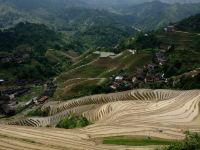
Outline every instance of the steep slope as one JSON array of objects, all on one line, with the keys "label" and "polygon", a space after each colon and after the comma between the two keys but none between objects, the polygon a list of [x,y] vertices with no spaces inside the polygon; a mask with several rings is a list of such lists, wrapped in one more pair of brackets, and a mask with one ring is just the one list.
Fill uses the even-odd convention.
[{"label": "steep slope", "polygon": [[193,16],[192,16],[183,20],[176,24],[176,28],[179,30],[189,32],[198,32],[199,34],[200,30],[200,14],[198,14]]}]

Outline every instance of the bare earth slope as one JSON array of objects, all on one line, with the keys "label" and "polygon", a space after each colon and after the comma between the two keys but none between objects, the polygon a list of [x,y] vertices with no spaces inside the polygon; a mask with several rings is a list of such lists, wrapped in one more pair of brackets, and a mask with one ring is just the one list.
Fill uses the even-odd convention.
[{"label": "bare earth slope", "polygon": [[[135,90],[117,93],[90,96],[72,100],[71,101],[46,104],[43,108],[49,108],[51,112],[51,116],[43,118],[27,118],[6,123],[0,125],[0,147],[7,147],[13,150],[12,146],[21,149],[27,149],[29,146],[33,149],[62,149],[66,148],[71,149],[83,149],[87,150],[104,149],[127,149],[123,146],[107,146],[95,143],[95,139],[112,136],[146,136],[168,139],[175,139],[180,140],[184,138],[183,132],[187,130],[198,132],[200,131],[199,102],[200,102],[200,90],[183,91],[161,90],[153,90],[146,89],[142,90]],[[62,118],[70,114],[71,113],[81,114],[95,123],[85,128],[79,129],[67,130],[47,128],[37,128],[40,126],[54,125]],[[12,125],[18,125],[33,126],[35,127],[14,126]]]}]

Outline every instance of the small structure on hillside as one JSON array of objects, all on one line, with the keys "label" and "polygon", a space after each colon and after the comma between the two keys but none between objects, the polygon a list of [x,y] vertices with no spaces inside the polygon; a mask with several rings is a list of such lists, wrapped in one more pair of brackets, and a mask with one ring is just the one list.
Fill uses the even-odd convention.
[{"label": "small structure on hillside", "polygon": [[165,29],[164,27],[164,31],[168,33],[173,32],[175,32],[176,31],[174,26],[172,25],[171,26],[167,26]]},{"label": "small structure on hillside", "polygon": [[129,52],[133,54],[133,55],[137,53],[137,50],[128,49]]},{"label": "small structure on hillside", "polygon": [[156,59],[159,65],[162,66],[166,63],[167,59],[166,59],[164,54],[165,53],[160,52],[156,53]]},{"label": "small structure on hillside", "polygon": [[123,76],[116,76],[115,79],[115,81],[122,81],[123,80]]},{"label": "small structure on hillside", "polygon": [[152,63],[145,65],[144,68],[145,69],[149,72],[154,72],[158,67],[156,64]]},{"label": "small structure on hillside", "polygon": [[49,97],[48,96],[44,96],[37,100],[38,102],[38,103],[42,104],[46,102],[47,101]]},{"label": "small structure on hillside", "polygon": [[117,82],[113,82],[111,86],[109,87],[111,88],[115,90],[116,90],[119,85]]},{"label": "small structure on hillside", "polygon": [[0,85],[1,85],[6,81],[4,79],[0,79]]},{"label": "small structure on hillside", "polygon": [[144,78],[145,83],[153,83],[154,81],[154,76],[152,75],[147,75],[145,79]]},{"label": "small structure on hillside", "polygon": [[172,48],[172,45],[166,44],[162,44],[158,47],[160,48],[160,52],[166,53],[167,52]]}]

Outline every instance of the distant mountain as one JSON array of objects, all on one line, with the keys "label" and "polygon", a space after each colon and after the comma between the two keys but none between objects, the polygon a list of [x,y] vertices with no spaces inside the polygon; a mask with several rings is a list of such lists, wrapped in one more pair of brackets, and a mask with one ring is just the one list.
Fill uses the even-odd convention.
[{"label": "distant mountain", "polygon": [[169,3],[199,3],[200,1],[200,0],[161,0],[162,2]]},{"label": "distant mountain", "polygon": [[23,10],[28,10],[28,11],[40,8],[52,9],[56,9],[56,8],[58,9],[72,7],[86,7],[87,5],[87,3],[86,3],[81,0],[27,0],[29,1],[25,0],[0,0],[0,2],[1,2],[13,5],[17,8]]},{"label": "distant mountain", "polygon": [[157,1],[153,1],[155,2],[149,2],[141,4],[129,6],[122,10],[123,14],[129,15],[130,16],[134,16],[135,18],[133,25],[139,28],[146,29],[153,29],[158,28],[167,24],[171,22],[176,22],[180,20],[195,14],[200,13],[200,3],[194,4],[168,4]]},{"label": "distant mountain", "polygon": [[177,3],[199,3],[200,1],[200,0],[122,0],[124,1],[120,0],[81,0],[91,5],[99,7],[99,6],[102,7],[108,7],[123,6],[127,5],[126,6],[134,4],[139,4],[147,2],[159,1],[164,3],[168,3],[172,4]]},{"label": "distant mountain", "polygon": [[81,25],[82,27],[86,26],[97,25],[95,24],[101,25],[114,24],[119,21],[121,16],[118,16],[106,10],[97,9],[93,9],[88,7],[89,5],[81,1],[65,0],[60,0],[59,3],[55,0],[29,0],[28,2],[25,0],[21,0],[17,1],[13,0],[0,0],[0,27],[2,28],[9,27],[18,23],[22,21],[27,21],[37,23],[43,23],[49,25],[49,26],[58,28],[58,30],[63,29],[70,30],[75,30]]},{"label": "distant mountain", "polygon": [[200,32],[200,14],[198,14],[193,16],[192,16],[183,20],[176,24],[176,28],[179,30],[190,32]]},{"label": "distant mountain", "polygon": [[115,25],[117,24],[125,26],[132,26],[143,29],[154,29],[167,24],[171,22],[176,22],[182,19],[198,13],[200,13],[200,3],[194,4],[179,4],[181,3],[171,4],[163,3],[158,1],[148,2],[137,4],[134,3],[139,1],[126,0],[124,1],[114,0],[104,1],[96,0],[92,0],[88,1],[84,0],[27,0],[0,0],[0,27],[2,28],[11,26],[22,21],[27,21],[37,23],[43,23],[49,26],[57,28],[59,30],[72,31],[76,31],[80,29],[89,27],[97,25]]}]

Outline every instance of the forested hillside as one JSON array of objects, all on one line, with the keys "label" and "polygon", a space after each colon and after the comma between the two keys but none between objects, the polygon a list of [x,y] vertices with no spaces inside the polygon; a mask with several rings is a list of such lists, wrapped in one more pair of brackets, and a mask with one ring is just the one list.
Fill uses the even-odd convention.
[{"label": "forested hillside", "polygon": [[[4,79],[44,79],[51,76],[56,74],[56,72],[62,68],[62,64],[56,68],[52,68],[60,62],[55,62],[47,57],[46,58],[46,54],[49,49],[59,50],[63,46],[65,46],[65,42],[62,40],[62,36],[44,25],[28,23],[18,23],[15,27],[1,31],[0,32],[0,62],[1,70],[0,77]],[[62,62],[67,64],[67,59]],[[60,57],[60,61],[62,61],[62,57]]]},{"label": "forested hillside", "polygon": [[4,31],[0,31],[0,50],[12,51],[14,49],[21,45],[30,45],[33,49],[39,51],[37,52],[41,52],[49,47],[55,46],[52,44],[55,44],[55,41],[59,41],[59,34],[52,30],[47,27],[48,26],[38,24],[34,24],[26,22],[27,23],[20,23],[15,26],[15,27],[3,30]]},{"label": "forested hillside", "polygon": [[200,3],[196,4],[178,4],[180,3],[174,4],[170,4],[162,3],[158,1],[153,1],[155,2],[146,3],[135,5],[129,6],[125,9],[123,10],[125,14],[127,14],[135,17],[133,22],[132,23],[133,25],[142,29],[152,29],[154,30],[159,28],[163,26],[173,22],[177,22],[185,18],[200,12]]},{"label": "forested hillside", "polygon": [[200,14],[198,14],[193,16],[192,16],[181,21],[176,25],[176,28],[179,30],[190,32],[200,32]]}]

